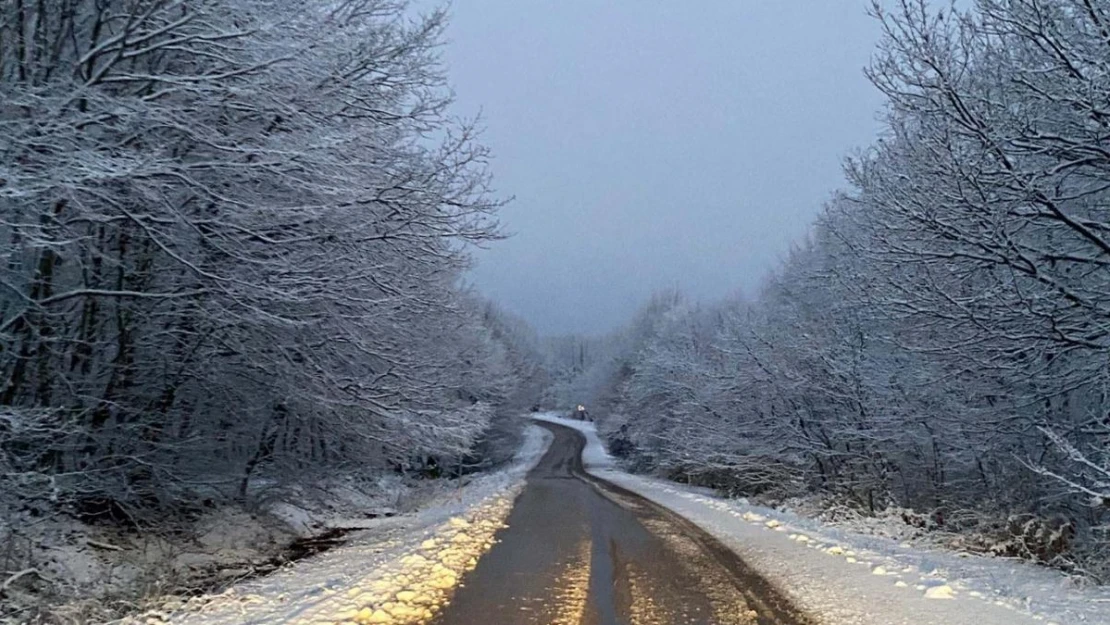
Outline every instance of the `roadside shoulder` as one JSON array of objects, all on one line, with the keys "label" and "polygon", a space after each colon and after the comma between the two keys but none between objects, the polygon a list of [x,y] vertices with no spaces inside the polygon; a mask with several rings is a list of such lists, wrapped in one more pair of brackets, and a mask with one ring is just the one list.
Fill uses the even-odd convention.
[{"label": "roadside shoulder", "polygon": [[336,622],[348,620],[394,624],[422,622],[439,610],[461,578],[492,545],[496,531],[502,527],[528,471],[538,462],[552,440],[549,431],[531,424],[526,428],[523,445],[508,468],[479,476],[470,483],[416,513],[391,518],[352,535],[349,542],[267,576],[236,585],[220,595],[195,598],[172,612],[147,612],[124,622],[146,624],[167,622],[210,625],[239,623]]}]

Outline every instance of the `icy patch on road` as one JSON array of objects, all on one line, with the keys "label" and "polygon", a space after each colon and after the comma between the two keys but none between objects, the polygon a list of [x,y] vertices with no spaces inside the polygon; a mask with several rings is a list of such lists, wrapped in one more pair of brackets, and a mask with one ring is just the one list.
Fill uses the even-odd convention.
[{"label": "icy patch on road", "polygon": [[349,543],[300,562],[274,574],[236,586],[221,595],[190,600],[183,608],[171,613],[146,613],[129,621],[149,625],[168,622],[190,625],[254,624],[273,623],[314,624],[345,622],[365,624],[402,625],[428,622],[441,610],[464,573],[473,568],[481,556],[494,544],[496,532],[502,528],[528,471],[537,463],[551,442],[551,432],[533,424],[525,430],[524,443],[508,469],[481,476],[418,513],[378,520],[374,526],[357,534]]},{"label": "icy patch on road", "polygon": [[707,490],[625,473],[607,453],[592,423],[572,420],[548,413],[534,415],[536,419],[575,428],[587,437],[583,463],[591,473],[650,499],[692,520],[742,557],[749,565],[785,592],[798,606],[828,625],[1024,625],[1081,625],[1110,624],[1110,588],[1080,588],[1076,580],[1058,572],[1028,563],[920,547],[878,536],[859,534],[790,513],[717,497]]}]

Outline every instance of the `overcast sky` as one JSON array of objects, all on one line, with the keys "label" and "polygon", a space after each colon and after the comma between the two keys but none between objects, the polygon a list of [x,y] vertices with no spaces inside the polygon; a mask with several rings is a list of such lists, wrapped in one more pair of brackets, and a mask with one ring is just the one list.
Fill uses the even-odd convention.
[{"label": "overcast sky", "polygon": [[482,113],[498,191],[516,199],[503,213],[503,223],[515,236],[480,253],[471,279],[484,293],[533,323],[542,334],[604,332],[622,324],[656,289],[677,286],[696,299],[709,300],[740,291],[750,295],[805,229],[832,191],[840,185],[842,157],[874,138],[881,99],[862,74],[878,36],[877,25],[867,16],[865,0],[455,0],[445,56],[461,114]]}]

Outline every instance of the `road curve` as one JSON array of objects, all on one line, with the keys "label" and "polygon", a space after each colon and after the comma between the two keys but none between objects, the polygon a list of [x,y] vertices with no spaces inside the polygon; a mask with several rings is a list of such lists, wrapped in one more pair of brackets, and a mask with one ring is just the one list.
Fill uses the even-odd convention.
[{"label": "road curve", "polygon": [[735,554],[692,523],[638,495],[585,473],[580,456],[586,441],[579,431],[543,422],[554,435],[552,445],[532,472],[507,521],[509,527],[497,533],[498,542],[463,580],[450,605],[432,622],[438,625],[809,625],[811,621],[790,605],[778,590],[753,572]]}]

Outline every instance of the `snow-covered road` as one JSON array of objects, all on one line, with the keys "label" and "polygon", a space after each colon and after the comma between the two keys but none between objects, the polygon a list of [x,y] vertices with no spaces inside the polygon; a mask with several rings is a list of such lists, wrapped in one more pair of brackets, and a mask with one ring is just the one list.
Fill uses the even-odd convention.
[{"label": "snow-covered road", "polygon": [[787,600],[724,546],[696,526],[637,495],[591,478],[583,472],[581,459],[585,438],[573,429],[549,424],[556,437],[550,449],[533,471],[508,520],[509,528],[498,533],[498,542],[465,577],[453,600],[432,625],[691,625],[811,625]]},{"label": "snow-covered road", "polygon": [[649,499],[689,519],[721,541],[820,623],[835,625],[1001,625],[1045,624],[1076,625],[1110,625],[1110,593],[1103,589],[1077,588],[1074,581],[1062,574],[1026,563],[929,549],[825,526],[811,519],[713,496],[708,491],[621,472],[606,452],[591,424],[540,414],[540,419],[579,429],[588,439],[583,461],[588,472]]}]

